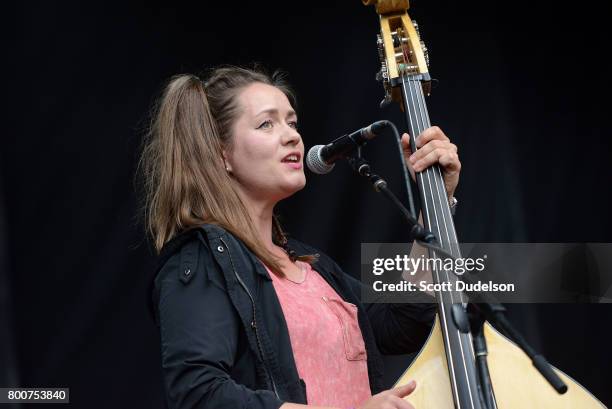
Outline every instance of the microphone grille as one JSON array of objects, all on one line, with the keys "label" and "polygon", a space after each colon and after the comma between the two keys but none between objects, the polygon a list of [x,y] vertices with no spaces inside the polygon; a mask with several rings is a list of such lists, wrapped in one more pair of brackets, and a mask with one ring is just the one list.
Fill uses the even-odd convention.
[{"label": "microphone grille", "polygon": [[334,168],[335,164],[329,164],[325,163],[321,157],[320,153],[324,145],[314,145],[308,152],[306,159],[306,163],[308,167],[313,173],[322,174],[326,174],[330,172]]}]

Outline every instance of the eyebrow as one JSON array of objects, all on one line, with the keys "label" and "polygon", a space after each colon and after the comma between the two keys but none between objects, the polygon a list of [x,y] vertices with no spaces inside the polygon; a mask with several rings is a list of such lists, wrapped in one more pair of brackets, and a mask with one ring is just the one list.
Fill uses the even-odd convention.
[{"label": "eyebrow", "polygon": [[[265,113],[277,114],[279,113],[278,109],[274,108],[270,108],[261,111],[256,114],[255,116],[258,116]],[[289,110],[287,116],[297,116],[297,113],[293,110]]]}]

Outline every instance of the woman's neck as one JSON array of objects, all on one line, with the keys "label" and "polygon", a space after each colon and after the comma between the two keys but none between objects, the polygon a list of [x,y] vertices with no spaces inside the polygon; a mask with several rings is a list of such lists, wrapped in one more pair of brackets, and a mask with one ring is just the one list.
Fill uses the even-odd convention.
[{"label": "woman's neck", "polygon": [[278,253],[277,246],[273,243],[272,236],[273,211],[277,202],[271,200],[254,198],[246,192],[240,189],[239,190],[240,196],[254,224],[254,226],[259,238],[266,248],[274,253]]}]

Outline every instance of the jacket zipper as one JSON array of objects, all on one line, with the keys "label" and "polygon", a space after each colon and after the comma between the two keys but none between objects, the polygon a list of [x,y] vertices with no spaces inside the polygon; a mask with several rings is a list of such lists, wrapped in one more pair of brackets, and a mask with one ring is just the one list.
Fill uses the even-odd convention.
[{"label": "jacket zipper", "polygon": [[234,274],[239,283],[243,288],[251,300],[253,312],[253,320],[251,325],[254,330],[256,338],[258,348],[262,358],[262,362],[264,367],[264,370],[271,381],[274,392],[277,398],[280,399],[273,377],[269,374],[265,363],[263,351],[261,344],[257,327],[256,322],[256,310],[254,298],[241,278],[237,272],[234,265],[232,256],[229,247],[226,243],[223,238],[219,238],[223,243],[227,249],[230,260]]}]

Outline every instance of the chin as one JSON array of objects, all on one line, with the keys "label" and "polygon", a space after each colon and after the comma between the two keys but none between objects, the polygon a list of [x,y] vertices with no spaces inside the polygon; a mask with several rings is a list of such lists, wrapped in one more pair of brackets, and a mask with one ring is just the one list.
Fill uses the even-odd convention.
[{"label": "chin", "polygon": [[304,176],[301,180],[297,181],[292,181],[292,183],[287,183],[284,187],[283,185],[282,194],[282,199],[287,198],[291,196],[304,188],[306,184],[306,180]]},{"label": "chin", "polygon": [[306,178],[304,173],[302,173],[300,180],[296,187],[296,189],[294,193],[298,191],[303,189],[305,187],[306,183]]}]

